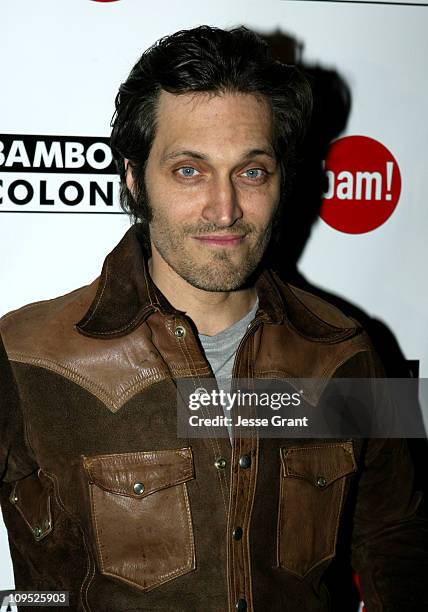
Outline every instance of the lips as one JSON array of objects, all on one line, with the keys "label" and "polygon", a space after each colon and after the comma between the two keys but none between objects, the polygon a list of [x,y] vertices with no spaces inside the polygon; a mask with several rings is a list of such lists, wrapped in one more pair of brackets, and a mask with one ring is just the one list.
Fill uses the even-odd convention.
[{"label": "lips", "polygon": [[235,234],[231,235],[215,235],[199,236],[195,237],[195,239],[206,245],[230,246],[234,246],[240,244],[244,239],[246,235],[238,235]]}]

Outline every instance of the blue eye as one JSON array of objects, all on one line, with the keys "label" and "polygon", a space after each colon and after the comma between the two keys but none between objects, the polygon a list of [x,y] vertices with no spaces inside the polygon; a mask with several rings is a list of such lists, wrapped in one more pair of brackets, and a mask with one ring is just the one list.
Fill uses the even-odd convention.
[{"label": "blue eye", "polygon": [[262,177],[264,173],[264,172],[262,169],[258,168],[252,168],[242,173],[248,175],[248,178],[254,179],[258,179]]},{"label": "blue eye", "polygon": [[188,177],[193,177],[197,171],[195,168],[191,167],[181,167],[183,168],[179,168],[178,171],[180,174],[182,176],[187,178]]}]

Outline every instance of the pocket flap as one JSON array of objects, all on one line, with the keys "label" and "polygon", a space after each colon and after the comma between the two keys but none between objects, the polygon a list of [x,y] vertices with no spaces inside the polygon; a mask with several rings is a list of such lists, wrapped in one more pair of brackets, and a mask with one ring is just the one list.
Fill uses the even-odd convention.
[{"label": "pocket flap", "polygon": [[336,480],[349,474],[356,471],[357,467],[354,454],[352,442],[343,442],[341,443],[330,443],[319,445],[285,448],[281,448],[281,457],[284,470],[283,475],[287,477],[303,478],[319,488],[323,488],[329,485]]},{"label": "pocket flap", "polygon": [[194,478],[194,467],[193,456],[191,446],[178,449],[146,451],[137,452],[94,456],[88,457],[83,456],[83,465],[89,477],[90,482],[110,492],[135,498],[143,498],[154,492],[189,480]]},{"label": "pocket flap", "polygon": [[50,483],[39,467],[37,471],[22,479],[16,482],[13,488],[9,499],[12,504],[14,504],[31,531],[35,540],[38,541],[47,536],[52,530],[52,520],[50,502]]}]

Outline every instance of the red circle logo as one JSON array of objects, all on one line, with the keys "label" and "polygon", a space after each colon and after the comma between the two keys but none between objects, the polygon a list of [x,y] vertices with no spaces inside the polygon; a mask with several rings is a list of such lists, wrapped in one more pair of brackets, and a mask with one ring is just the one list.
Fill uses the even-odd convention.
[{"label": "red circle logo", "polygon": [[401,177],[399,167],[393,155],[383,144],[372,138],[357,135],[340,138],[331,144],[325,163],[325,169],[328,181],[327,191],[323,195],[323,201],[320,212],[321,218],[334,229],[351,234],[366,233],[379,227],[391,216],[398,203],[401,190]]}]

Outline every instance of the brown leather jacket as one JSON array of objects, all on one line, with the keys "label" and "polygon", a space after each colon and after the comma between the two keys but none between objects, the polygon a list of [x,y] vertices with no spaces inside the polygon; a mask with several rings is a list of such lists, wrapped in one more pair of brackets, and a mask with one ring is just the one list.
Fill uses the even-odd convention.
[{"label": "brown leather jacket", "polygon": [[[176,379],[213,377],[191,321],[173,307],[152,283],[135,228],[131,228],[105,261],[99,280],[56,299],[32,304],[8,314],[1,320],[0,415],[0,499],[9,537],[17,590],[70,590],[71,609],[85,611],[271,612],[328,611],[330,596],[323,577],[337,554],[349,555],[361,581],[368,612],[428,610],[423,574],[427,575],[428,529],[420,494],[414,491],[412,468],[405,440],[235,438],[232,449],[228,438],[178,439],[176,427]],[[375,377],[377,362],[367,337],[359,325],[319,298],[282,283],[267,269],[258,279],[259,309],[235,356],[236,377]]]}]

